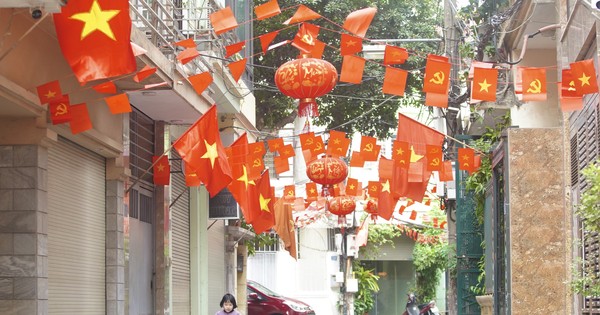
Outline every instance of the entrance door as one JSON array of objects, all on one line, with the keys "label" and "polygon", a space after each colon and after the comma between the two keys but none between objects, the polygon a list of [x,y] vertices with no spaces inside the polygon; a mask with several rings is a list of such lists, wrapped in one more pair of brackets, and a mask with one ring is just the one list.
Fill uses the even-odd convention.
[{"label": "entrance door", "polygon": [[153,265],[154,259],[153,250],[152,219],[151,215],[152,198],[150,192],[146,192],[142,189],[139,191],[132,189],[130,195],[129,236],[129,261],[128,265],[129,285],[129,315],[149,315],[153,314]]}]

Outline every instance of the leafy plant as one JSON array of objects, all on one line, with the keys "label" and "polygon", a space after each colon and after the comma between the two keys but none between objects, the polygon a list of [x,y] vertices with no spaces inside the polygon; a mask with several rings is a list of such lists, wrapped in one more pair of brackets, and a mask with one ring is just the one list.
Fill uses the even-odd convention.
[{"label": "leafy plant", "polygon": [[394,225],[388,224],[373,224],[369,226],[367,246],[365,247],[361,247],[360,252],[361,256],[368,258],[376,258],[376,257],[380,250],[381,246],[387,244],[394,247],[394,239],[401,237],[403,233],[400,229]]},{"label": "leafy plant", "polygon": [[[584,231],[584,239],[591,234],[600,233],[600,159],[594,163],[591,163],[582,170],[582,174],[589,185],[587,189],[581,194],[581,201],[576,210],[576,214],[580,216],[583,221]],[[571,287],[573,292],[587,296],[600,296],[600,275],[595,268],[594,262],[589,264],[584,260],[575,265],[573,269],[574,278],[571,282]],[[577,266],[582,266],[581,270],[578,270]]]},{"label": "leafy plant", "polygon": [[426,228],[419,233],[425,236],[438,236],[435,242],[421,243],[417,242],[413,250],[413,264],[417,273],[416,290],[416,294],[421,301],[425,302],[435,299],[436,295],[436,289],[441,277],[442,273],[449,265],[449,257],[451,252],[451,248],[448,243],[444,238],[440,237],[443,230],[431,228]]},{"label": "leafy plant", "polygon": [[[257,235],[253,238],[244,242],[247,248],[248,256],[253,256],[256,252],[256,248],[261,247],[273,245],[278,240],[269,233],[262,233]],[[242,220],[240,220],[240,226],[245,229],[250,230],[248,231],[254,232],[254,228],[244,221],[242,216]]]},{"label": "leafy plant", "polygon": [[380,277],[375,274],[373,269],[366,269],[359,260],[355,260],[353,263],[353,270],[354,276],[358,281],[358,291],[355,296],[354,301],[354,311],[355,315],[363,315],[374,307],[375,301],[373,294],[379,291],[378,281]]}]

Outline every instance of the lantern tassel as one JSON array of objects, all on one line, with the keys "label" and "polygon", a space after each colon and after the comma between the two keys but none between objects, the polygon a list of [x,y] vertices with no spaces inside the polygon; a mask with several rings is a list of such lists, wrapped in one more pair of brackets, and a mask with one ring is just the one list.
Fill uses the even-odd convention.
[{"label": "lantern tassel", "polygon": [[299,100],[298,115],[301,117],[315,117],[319,116],[318,107],[315,99],[313,98],[305,98]]}]

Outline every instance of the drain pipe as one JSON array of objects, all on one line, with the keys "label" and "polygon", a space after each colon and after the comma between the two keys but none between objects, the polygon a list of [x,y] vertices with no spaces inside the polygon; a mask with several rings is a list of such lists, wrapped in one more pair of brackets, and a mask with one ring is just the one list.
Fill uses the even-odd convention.
[{"label": "drain pipe", "polygon": [[553,24],[541,28],[536,31],[535,33],[529,34],[525,34],[523,37],[523,43],[520,55],[518,60],[511,62],[512,61],[507,61],[504,63],[511,65],[515,65],[519,63],[523,60],[527,46],[528,39],[532,38],[539,34],[560,28],[561,24]]}]

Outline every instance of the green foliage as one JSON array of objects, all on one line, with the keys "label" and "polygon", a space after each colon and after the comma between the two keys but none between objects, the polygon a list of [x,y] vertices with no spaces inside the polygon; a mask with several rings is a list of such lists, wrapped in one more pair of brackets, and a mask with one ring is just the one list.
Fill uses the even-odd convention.
[{"label": "green foliage", "polygon": [[403,233],[397,226],[390,224],[370,224],[368,234],[367,246],[360,249],[360,255],[368,259],[374,259],[378,254],[381,246],[387,244],[394,247],[394,239],[401,237]]},{"label": "green foliage", "polygon": [[[279,5],[283,8],[298,4],[305,4],[316,12],[340,25],[349,13],[367,7],[378,7],[377,12],[366,35],[370,39],[441,38],[440,28],[442,16],[440,2],[431,0],[354,0],[344,1],[322,0],[280,0]],[[408,78],[406,91],[407,97],[391,100],[353,122],[335,129],[347,132],[358,131],[365,135],[376,136],[381,139],[388,138],[397,125],[396,111],[402,106],[415,106],[420,104],[422,81],[425,61],[423,57],[430,53],[439,53],[439,43],[425,42],[392,43],[419,54],[413,54],[401,68],[412,71]],[[347,122],[372,109],[386,99],[381,91],[384,68],[378,64],[367,62],[362,83],[357,85],[340,82],[328,95],[318,98],[320,116],[314,120],[315,124],[332,128]],[[261,129],[279,129],[288,117],[295,115],[296,106],[294,100],[280,93],[274,83],[275,70],[284,63],[298,57],[298,50],[289,44],[255,58],[254,67],[257,127]],[[255,36],[282,29],[282,22],[292,14],[295,10],[285,10],[278,16],[253,23]],[[318,39],[334,47],[339,47],[340,28],[322,19],[307,22],[322,26]],[[332,63],[340,74],[342,59],[338,50],[327,47],[322,58]],[[293,38],[299,28],[295,26],[281,31],[274,42]]]},{"label": "green foliage", "polygon": [[[584,238],[591,234],[600,232],[600,159],[594,163],[587,165],[582,171],[583,176],[588,183],[588,188],[581,195],[581,200],[575,213],[582,218],[584,227]],[[573,269],[574,278],[571,282],[571,289],[576,293],[585,296],[592,296],[596,297],[600,296],[600,275],[596,269],[594,263],[587,264],[586,261],[580,261]],[[581,270],[578,270],[577,266],[582,266]]]},{"label": "green foliage", "polygon": [[[248,256],[253,256],[256,252],[256,247],[270,246],[274,244],[278,240],[269,233],[262,233],[257,235],[253,238],[244,242],[247,248]],[[241,227],[250,231],[254,232],[253,227],[245,222],[242,217],[241,223]]]},{"label": "green foliage", "polygon": [[416,243],[413,252],[413,263],[417,273],[416,290],[416,294],[422,302],[434,300],[436,296],[436,289],[441,277],[442,273],[449,265],[449,257],[452,250],[447,241],[439,236],[445,231],[431,228],[427,228],[420,232],[426,236],[438,236],[437,241],[432,243]]},{"label": "green foliage", "polygon": [[353,263],[353,270],[354,276],[358,281],[358,291],[355,296],[354,301],[354,315],[361,315],[367,312],[373,308],[375,304],[375,300],[373,294],[379,291],[378,281],[380,277],[375,274],[373,269],[366,269],[359,260],[355,260]]}]

